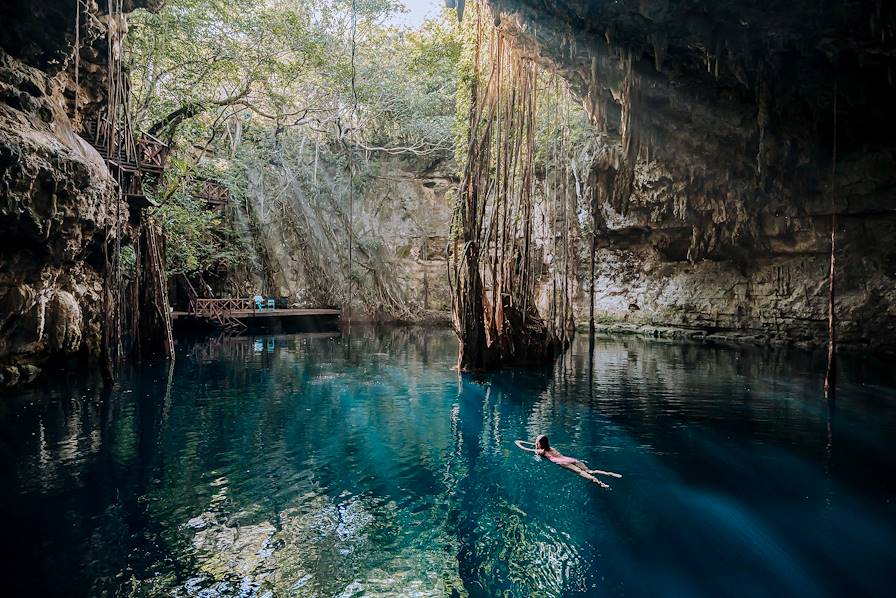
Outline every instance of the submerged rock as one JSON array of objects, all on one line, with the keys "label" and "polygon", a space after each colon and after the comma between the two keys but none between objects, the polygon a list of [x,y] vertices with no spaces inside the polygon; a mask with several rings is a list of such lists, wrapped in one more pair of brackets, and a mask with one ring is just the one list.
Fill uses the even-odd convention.
[{"label": "submerged rock", "polygon": [[19,385],[31,383],[40,375],[41,369],[35,365],[29,364],[17,365],[0,366],[0,387],[11,387]]}]

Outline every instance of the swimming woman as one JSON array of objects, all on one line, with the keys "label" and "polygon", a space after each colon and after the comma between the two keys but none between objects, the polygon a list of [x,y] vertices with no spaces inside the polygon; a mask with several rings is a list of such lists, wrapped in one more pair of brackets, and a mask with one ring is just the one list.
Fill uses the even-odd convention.
[{"label": "swimming woman", "polygon": [[515,442],[518,447],[524,450],[535,453],[566,469],[570,470],[584,478],[597,484],[604,488],[609,488],[609,486],[592,475],[595,474],[604,475],[621,478],[621,474],[597,469],[589,469],[586,464],[582,461],[573,457],[564,456],[556,449],[550,446],[547,435],[541,435],[536,439],[533,449],[523,445],[532,445],[533,443],[517,440]]}]

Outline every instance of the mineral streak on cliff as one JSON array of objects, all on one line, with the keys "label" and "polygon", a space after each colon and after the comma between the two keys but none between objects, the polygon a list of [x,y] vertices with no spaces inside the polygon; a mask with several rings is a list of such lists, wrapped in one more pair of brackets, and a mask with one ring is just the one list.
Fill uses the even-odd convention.
[{"label": "mineral streak on cliff", "polygon": [[[896,64],[896,9],[888,2],[813,2],[767,3],[654,0],[573,2],[565,0],[489,0],[505,30],[530,49],[533,57],[556,69],[569,81],[602,134],[602,147],[589,178],[600,208],[594,307],[599,317],[636,324],[668,325],[808,345],[826,342],[828,255],[832,206],[838,214],[838,333],[845,344],[893,349],[896,326],[896,171],[893,167],[896,133],[894,71]],[[579,320],[587,319],[588,255],[580,255]],[[832,203],[831,164],[837,89],[837,170]]]},{"label": "mineral streak on cliff", "polygon": [[[56,0],[37,3],[15,0],[0,6],[0,113],[0,252],[0,385],[15,384],[33,378],[39,371],[35,365],[55,357],[96,356],[100,350],[103,301],[104,242],[119,230],[119,221],[128,218],[127,206],[119,206],[115,181],[98,153],[78,135],[72,121],[74,93],[75,2]],[[82,113],[94,111],[105,101],[106,27],[125,27],[124,19],[110,20],[94,1],[82,5],[77,38],[81,45],[78,74],[80,86],[79,107]],[[124,13],[139,7],[159,9],[161,0],[121,2]]]}]

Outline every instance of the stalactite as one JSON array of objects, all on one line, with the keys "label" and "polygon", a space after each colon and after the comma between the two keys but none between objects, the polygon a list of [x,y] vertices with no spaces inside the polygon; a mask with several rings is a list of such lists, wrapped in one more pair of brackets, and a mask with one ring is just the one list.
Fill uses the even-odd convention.
[{"label": "stalactite", "polygon": [[762,69],[757,78],[756,90],[757,106],[757,113],[756,120],[759,138],[756,159],[756,164],[757,172],[761,182],[767,175],[767,170],[764,166],[766,162],[767,146],[768,142],[767,137],[771,119],[771,97],[770,82],[767,73]]},{"label": "stalactite", "polygon": [[629,52],[623,59],[623,68],[625,72],[621,101],[621,111],[620,134],[622,142],[622,154],[616,157],[618,168],[615,177],[613,203],[614,208],[622,214],[626,213],[634,182],[635,169],[640,146],[640,124],[637,119],[639,107],[639,85],[637,81],[637,75],[632,64],[633,56]]},{"label": "stalactite", "polygon": [[656,31],[651,34],[651,41],[653,46],[655,67],[658,72],[662,72],[663,65],[668,48],[668,37],[665,32]]},{"label": "stalactite", "polygon": [[719,79],[719,66],[721,61],[722,53],[722,42],[721,38],[717,38],[716,43],[714,59],[714,65],[713,72],[715,79]]}]

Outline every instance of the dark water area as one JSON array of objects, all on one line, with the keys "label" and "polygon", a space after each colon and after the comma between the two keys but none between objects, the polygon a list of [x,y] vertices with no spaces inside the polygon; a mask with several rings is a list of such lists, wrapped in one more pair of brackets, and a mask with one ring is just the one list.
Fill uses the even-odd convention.
[{"label": "dark water area", "polygon": [[[800,352],[660,343],[634,338],[599,338],[593,348],[582,338],[548,370],[507,372],[475,379],[452,372],[457,344],[451,331],[416,328],[355,328],[351,337],[321,334],[209,339],[179,343],[176,363],[154,363],[127,371],[107,395],[73,374],[27,393],[0,397],[0,520],[4,596],[823,596],[892,595],[896,573],[896,372],[887,364],[856,358],[844,359],[835,408],[822,399],[823,358]],[[597,467],[623,473],[607,491],[513,445],[546,432],[556,447]]]}]

